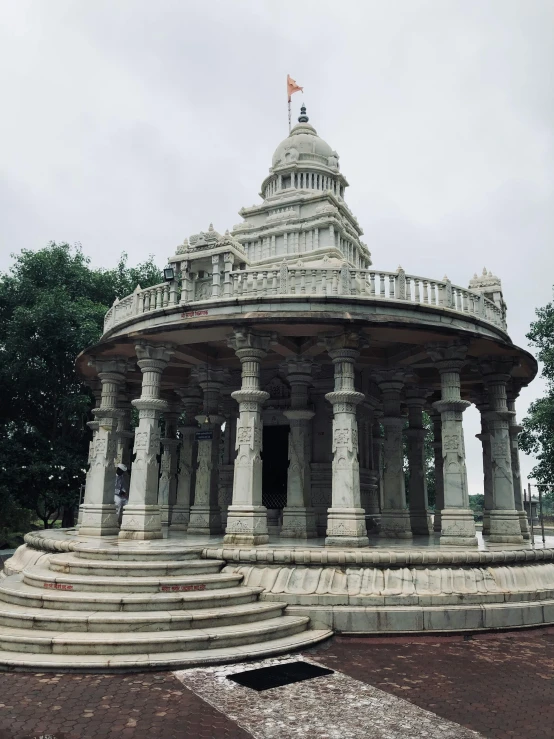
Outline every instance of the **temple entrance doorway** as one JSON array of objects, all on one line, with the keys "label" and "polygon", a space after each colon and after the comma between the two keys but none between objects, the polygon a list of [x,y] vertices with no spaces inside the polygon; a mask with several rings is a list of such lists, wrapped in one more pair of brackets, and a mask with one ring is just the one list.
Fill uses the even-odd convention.
[{"label": "temple entrance doorway", "polygon": [[286,506],[287,492],[288,444],[289,425],[275,425],[273,426],[264,426],[263,430],[262,469],[262,503],[269,510],[281,510]]}]

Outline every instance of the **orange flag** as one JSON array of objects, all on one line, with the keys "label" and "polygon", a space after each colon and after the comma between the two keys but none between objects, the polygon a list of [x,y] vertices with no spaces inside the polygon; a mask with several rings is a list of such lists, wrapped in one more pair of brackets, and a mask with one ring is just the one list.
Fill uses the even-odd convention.
[{"label": "orange flag", "polygon": [[290,77],[290,75],[287,75],[287,86],[288,102],[291,102],[291,95],[299,91],[303,91],[303,88],[298,85],[295,80]]}]

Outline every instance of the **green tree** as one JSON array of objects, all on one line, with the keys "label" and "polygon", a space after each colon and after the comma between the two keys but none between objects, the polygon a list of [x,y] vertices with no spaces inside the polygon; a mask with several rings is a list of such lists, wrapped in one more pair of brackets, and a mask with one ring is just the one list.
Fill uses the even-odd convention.
[{"label": "green tree", "polygon": [[535,455],[537,462],[531,474],[543,488],[548,499],[554,502],[554,301],[536,310],[537,320],[532,323],[527,337],[532,345],[538,349],[538,358],[542,365],[542,377],[548,382],[545,396],[535,401],[530,405],[527,416],[523,421],[523,430],[520,436],[520,448],[527,453]]},{"label": "green tree", "polygon": [[8,273],[0,275],[0,386],[2,398],[0,409],[0,487],[6,491],[13,505],[31,509],[47,528],[65,511],[73,510],[80,486],[84,480],[90,433],[86,425],[92,400],[90,390],[82,383],[75,370],[75,359],[78,353],[98,340],[102,332],[104,315],[115,298],[130,294],[139,282],[144,287],[161,282],[162,274],[155,266],[152,258],[134,268],[127,267],[127,255],[123,253],[117,268],[111,270],[93,269],[80,246],[51,243],[39,251],[24,250],[14,257],[13,265]]}]

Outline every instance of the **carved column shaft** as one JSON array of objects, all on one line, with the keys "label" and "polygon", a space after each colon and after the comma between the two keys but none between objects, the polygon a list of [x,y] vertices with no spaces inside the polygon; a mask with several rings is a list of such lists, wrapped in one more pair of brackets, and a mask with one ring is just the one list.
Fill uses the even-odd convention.
[{"label": "carved column shaft", "polygon": [[406,539],[412,537],[410,516],[407,505],[406,497],[404,471],[404,455],[402,433],[404,422],[401,412],[401,394],[404,384],[404,375],[402,371],[389,370],[380,372],[377,377],[382,396],[384,414],[382,420],[384,430],[383,449],[383,509],[381,517],[381,536]]},{"label": "carved column shaft", "polygon": [[487,395],[482,395],[475,404],[480,413],[481,421],[481,433],[475,436],[481,441],[482,449],[483,479],[484,502],[482,535],[490,535],[490,512],[493,507],[493,480],[491,450],[491,438],[488,425],[487,414],[490,410],[489,406],[485,399]]},{"label": "carved column shaft", "polygon": [[433,410],[430,414],[433,422],[433,438],[434,460],[435,482],[435,510],[433,526],[434,531],[440,533],[441,527],[442,511],[444,507],[444,488],[443,465],[442,436],[442,425],[441,416],[438,412]]},{"label": "carved column shaft", "polygon": [[185,423],[178,429],[181,436],[178,461],[178,476],[175,503],[172,507],[171,512],[170,531],[186,531],[188,527],[191,499],[194,487],[197,448],[196,435],[198,424],[195,417],[200,409],[202,403],[200,390],[194,386],[176,390],[181,397],[182,407],[185,414]]},{"label": "carved column shaft", "polygon": [[169,527],[171,511],[176,501],[177,474],[178,458],[178,450],[180,443],[177,437],[177,424],[180,413],[172,404],[169,411],[164,414],[165,422],[165,435],[161,440],[162,447],[158,499],[160,510],[162,527]]},{"label": "carved column shaft", "polygon": [[355,391],[354,380],[354,366],[359,354],[360,339],[355,335],[345,335],[337,337],[330,337],[325,340],[327,350],[334,366],[335,387],[334,392],[329,393],[324,397],[333,405],[332,470],[332,505],[328,512],[326,546],[352,546],[359,547],[368,545],[365,512],[361,505],[358,453],[358,434],[356,412],[356,406],[364,400],[364,394]]},{"label": "carved column shaft", "polygon": [[224,381],[224,371],[220,369],[196,368],[195,376],[204,393],[204,413],[195,417],[200,426],[197,435],[198,443],[194,503],[191,507],[188,529],[188,534],[198,534],[207,535],[221,533],[221,513],[218,502],[219,458],[221,435],[221,427],[225,418],[218,413],[220,396]]},{"label": "carved column shaft", "polygon": [[497,371],[506,367],[507,363],[496,360],[490,363],[484,362],[484,381],[487,387],[489,402],[489,410],[486,415],[490,439],[492,478],[493,506],[490,512],[490,528],[489,541],[496,543],[519,543],[523,541],[518,513],[515,506],[513,474],[511,462],[512,456],[512,442],[510,436],[510,420],[513,414],[508,410],[506,387],[510,379],[510,375]]},{"label": "carved column shaft", "polygon": [[442,434],[444,505],[441,516],[441,534],[440,543],[446,545],[473,546],[477,544],[473,514],[469,507],[469,502],[463,428],[463,412],[471,403],[461,399],[461,370],[465,363],[467,347],[460,345],[438,346],[428,348],[430,356],[434,359],[441,378],[441,400],[432,405],[441,414]]},{"label": "carved column shaft", "polygon": [[518,425],[516,419],[515,403],[516,397],[515,393],[509,391],[507,402],[508,410],[512,413],[510,420],[511,457],[513,481],[515,507],[519,517],[521,533],[524,540],[530,540],[530,532],[528,520],[524,508],[519,455],[519,448],[518,437],[523,427]]},{"label": "carved column shaft", "polygon": [[284,412],[290,423],[288,454],[289,462],[287,477],[287,504],[283,511],[283,520],[280,536],[286,538],[313,538],[317,537],[315,513],[311,505],[311,458],[312,432],[311,423],[314,412],[308,408],[308,388],[311,382],[312,362],[301,357],[290,357],[284,367],[291,389],[291,408]]},{"label": "carved column shaft", "polygon": [[422,535],[429,536],[431,529],[428,507],[427,482],[425,472],[425,446],[426,430],[423,425],[423,407],[429,394],[427,391],[415,388],[407,390],[406,403],[409,415],[409,426],[406,432],[409,469],[409,502],[412,533],[416,535]]},{"label": "carved column shaft", "polygon": [[267,524],[267,510],[262,504],[262,462],[261,458],[262,436],[261,407],[270,395],[259,388],[260,362],[265,357],[272,339],[269,334],[258,334],[245,330],[236,330],[229,340],[230,346],[234,349],[241,363],[242,390],[233,392],[232,396],[239,404],[239,418],[236,435],[236,443],[237,455],[235,460],[232,504],[228,510],[227,526],[224,540],[225,544],[249,545],[266,544],[269,539]]},{"label": "carved column shaft", "polygon": [[172,351],[170,345],[154,345],[146,343],[136,344],[137,363],[141,370],[143,379],[140,398],[131,402],[139,410],[139,424],[135,434],[134,452],[135,459],[131,476],[129,502],[124,510],[122,524],[119,535],[120,539],[157,539],[162,537],[160,510],[157,500],[158,492],[158,455],[160,451],[160,438],[159,421],[161,413],[167,408],[167,403],[160,398],[161,374],[169,362]]},{"label": "carved column shaft", "polygon": [[119,529],[114,502],[115,483],[118,446],[117,428],[122,411],[118,407],[118,395],[125,382],[126,360],[117,358],[110,360],[98,360],[94,363],[97,368],[101,386],[100,406],[93,410],[95,427],[92,445],[89,451],[90,468],[87,475],[84,501],[81,512],[80,533],[87,536],[103,536],[116,535]]}]

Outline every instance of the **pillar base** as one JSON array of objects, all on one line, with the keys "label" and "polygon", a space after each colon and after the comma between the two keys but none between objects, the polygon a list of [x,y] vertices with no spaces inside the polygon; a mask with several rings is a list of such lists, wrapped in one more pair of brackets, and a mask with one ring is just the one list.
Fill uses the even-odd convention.
[{"label": "pillar base", "polygon": [[285,507],[283,510],[283,516],[280,536],[284,538],[291,538],[306,539],[317,538],[315,514],[314,509],[303,507]]},{"label": "pillar base", "polygon": [[366,533],[365,511],[361,508],[329,508],[328,513],[327,528],[325,542],[325,546],[338,547],[364,547],[369,546],[369,540]]},{"label": "pillar base", "polygon": [[477,540],[473,513],[470,509],[456,508],[446,508],[442,510],[441,521],[442,530],[441,528],[440,545],[445,546],[477,546]]},{"label": "pillar base", "polygon": [[410,514],[407,509],[383,509],[381,516],[381,523],[379,536],[385,538],[392,538],[411,539],[412,537]]},{"label": "pillar base", "polygon": [[161,522],[162,528],[168,528],[170,521],[170,507],[168,504],[160,505],[160,512]]},{"label": "pillar base", "polygon": [[411,531],[414,536],[429,536],[432,532],[431,522],[429,512],[424,509],[422,510],[411,510],[410,513]]},{"label": "pillar base", "polygon": [[525,511],[521,510],[522,511],[518,511],[521,533],[524,540],[530,540],[531,537],[530,532],[529,523]]},{"label": "pillar base", "polygon": [[218,535],[222,533],[221,516],[221,512],[219,506],[199,505],[191,506],[187,532],[188,535]]},{"label": "pillar base", "polygon": [[174,505],[171,510],[171,514],[169,530],[170,532],[175,531],[187,531],[190,514],[190,508],[187,506]]},{"label": "pillar base", "polygon": [[506,543],[521,544],[523,540],[519,516],[519,512],[515,510],[501,510],[497,509],[490,511],[490,533],[488,537],[489,543]]},{"label": "pillar base", "polygon": [[158,505],[134,505],[128,504],[124,509],[121,529],[119,532],[119,539],[126,540],[143,540],[162,539],[163,535],[161,525],[160,509]]},{"label": "pillar base", "polygon": [[485,535],[489,535],[490,531],[490,512],[489,510],[485,510],[483,511],[483,515],[482,534]]},{"label": "pillar base", "polygon": [[117,536],[119,533],[119,526],[115,506],[114,504],[83,504],[80,508],[81,523],[79,529],[79,534],[85,536]]},{"label": "pillar base", "polygon": [[441,523],[442,515],[442,511],[435,511],[433,521],[433,531],[436,533],[441,533],[442,527],[442,521]]},{"label": "pillar base", "polygon": [[230,505],[228,509],[227,525],[223,545],[240,546],[255,546],[269,543],[269,535],[267,525],[267,510],[264,506]]}]

